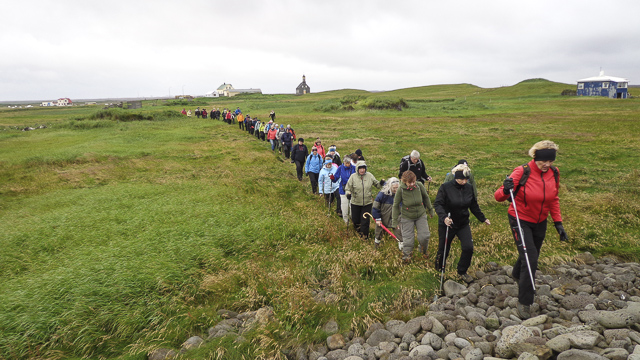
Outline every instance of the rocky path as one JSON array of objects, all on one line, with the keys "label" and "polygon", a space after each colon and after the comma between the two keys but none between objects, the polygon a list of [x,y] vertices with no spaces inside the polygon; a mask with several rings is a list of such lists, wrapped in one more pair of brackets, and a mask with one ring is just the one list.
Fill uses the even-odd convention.
[{"label": "rocky path", "polygon": [[[532,318],[523,321],[516,310],[518,287],[510,275],[511,267],[488,263],[482,271],[476,271],[473,281],[468,286],[449,280],[444,285],[445,294],[430,305],[426,314],[407,321],[394,320],[372,324],[363,336],[354,337],[352,332],[340,333],[336,322],[328,322],[324,329],[329,335],[325,343],[288,350],[287,357],[294,360],[388,360],[396,359],[449,360],[514,359],[525,360],[568,359],[640,360],[640,263],[619,263],[610,258],[596,259],[588,253],[577,255],[573,262],[554,267],[549,274],[537,273],[537,291],[535,304],[531,306]],[[274,314],[266,307],[257,311],[239,314],[224,310],[218,312],[228,318],[210,329],[208,339],[224,336],[233,336],[238,341],[245,341],[241,335],[257,323],[268,321]],[[149,360],[169,359],[205,342],[202,338],[195,336],[186,341],[180,350],[160,349],[149,355]]]}]

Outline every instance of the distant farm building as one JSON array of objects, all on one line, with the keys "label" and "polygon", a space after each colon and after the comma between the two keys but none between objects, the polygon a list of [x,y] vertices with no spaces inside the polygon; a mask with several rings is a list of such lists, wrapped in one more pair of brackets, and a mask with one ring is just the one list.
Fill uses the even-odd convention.
[{"label": "distant farm building", "polygon": [[194,97],[190,95],[177,95],[176,94],[175,99],[185,99],[190,100],[194,99]]},{"label": "distant farm building", "polygon": [[296,95],[301,95],[310,93],[310,88],[307,84],[305,75],[302,76],[302,81],[298,86],[296,89]]},{"label": "distant farm building", "polygon": [[258,94],[262,94],[261,89],[232,89],[225,91],[227,92],[227,96],[232,97],[236,95],[241,94],[247,93],[252,94],[256,93]]},{"label": "distant farm building", "polygon": [[612,98],[623,99],[628,98],[628,79],[620,78],[619,77],[605,76],[603,71],[601,71],[599,76],[582,79],[577,81],[577,96],[600,96]]},{"label": "distant farm building", "polygon": [[224,83],[218,87],[217,90],[216,90],[219,96],[229,96],[228,91],[233,89],[233,85]]},{"label": "distant farm building", "polygon": [[217,90],[213,90],[215,91],[212,91],[205,93],[204,97],[215,98],[219,97],[219,94]]},{"label": "distant farm building", "polygon": [[56,102],[50,101],[43,101],[40,106],[56,106],[57,104]]},{"label": "distant farm building", "polygon": [[70,106],[72,105],[72,101],[68,98],[59,98],[57,101],[57,106]]}]

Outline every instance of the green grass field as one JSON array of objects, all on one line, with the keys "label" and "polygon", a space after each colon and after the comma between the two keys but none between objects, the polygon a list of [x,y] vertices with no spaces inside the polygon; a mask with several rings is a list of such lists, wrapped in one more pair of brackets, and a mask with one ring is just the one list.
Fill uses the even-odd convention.
[{"label": "green grass field", "polygon": [[[240,312],[272,306],[277,320],[246,335],[248,342],[236,344],[226,339],[212,341],[188,355],[194,359],[283,358],[282,350],[325,341],[321,327],[330,319],[337,319],[341,330],[362,333],[371,322],[393,318],[406,319],[423,311],[440,282],[431,258],[402,266],[395,242],[387,240],[379,251],[354,236],[336,216],[327,217],[323,201],[310,193],[309,181],[297,182],[294,166],[271,154],[268,144],[222,122],[177,116],[184,105],[147,102],[141,110],[100,110],[96,107],[0,109],[0,359],[146,359],[147,352],[160,346],[177,348],[191,335],[206,336],[207,329],[221,320],[215,312],[223,308]],[[325,145],[336,144],[342,156],[361,148],[371,171],[378,179],[396,176],[400,158],[414,149],[420,151],[434,182],[429,186],[432,202],[445,173],[462,158],[469,160],[478,184],[479,204],[493,225],[472,224],[475,247],[472,271],[491,261],[509,265],[517,258],[506,220],[507,204],[494,202],[493,193],[515,167],[528,161],[527,152],[533,143],[547,138],[559,144],[560,151],[556,164],[561,170],[561,207],[570,242],[562,244],[551,226],[540,259],[543,269],[585,251],[637,262],[640,256],[640,101],[559,96],[571,86],[534,78],[507,88],[483,89],[468,84],[431,86],[377,93],[346,89],[302,96],[254,95],[198,101],[195,106],[241,108],[244,113],[264,119],[275,109],[278,123],[291,124],[299,136],[309,140],[321,137]],[[336,296],[327,304],[315,303],[311,294],[322,289]],[[428,253],[437,251],[437,219],[429,219],[432,236]],[[401,100],[408,105],[401,110],[370,110],[381,104],[394,104]],[[49,127],[25,132],[16,129],[43,123]],[[456,260],[460,249],[454,245],[452,254]],[[340,110],[346,103],[354,110]]]}]

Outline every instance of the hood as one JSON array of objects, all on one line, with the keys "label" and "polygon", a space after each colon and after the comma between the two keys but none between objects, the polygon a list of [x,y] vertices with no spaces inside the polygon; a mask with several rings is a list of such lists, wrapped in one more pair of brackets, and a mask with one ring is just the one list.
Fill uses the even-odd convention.
[{"label": "hood", "polygon": [[356,172],[359,168],[364,167],[366,170],[367,166],[366,164],[365,161],[358,161],[356,164]]}]

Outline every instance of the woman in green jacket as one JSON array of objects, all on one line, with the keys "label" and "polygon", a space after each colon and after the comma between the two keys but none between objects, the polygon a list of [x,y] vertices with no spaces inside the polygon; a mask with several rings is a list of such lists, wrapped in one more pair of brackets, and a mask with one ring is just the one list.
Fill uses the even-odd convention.
[{"label": "woman in green jacket", "polygon": [[[405,171],[402,176],[402,183],[399,188],[394,199],[392,214],[392,227],[400,226],[403,240],[403,260],[406,264],[411,262],[411,255],[414,245],[414,229],[417,229],[417,237],[421,253],[426,256],[430,237],[430,233],[427,218],[426,208],[429,210],[429,217],[433,217],[435,213],[423,183],[416,182],[416,175],[410,171]],[[400,223],[398,225],[398,219],[401,215]]]}]

